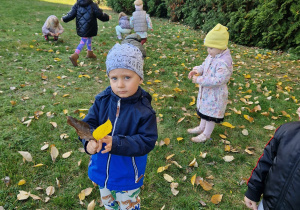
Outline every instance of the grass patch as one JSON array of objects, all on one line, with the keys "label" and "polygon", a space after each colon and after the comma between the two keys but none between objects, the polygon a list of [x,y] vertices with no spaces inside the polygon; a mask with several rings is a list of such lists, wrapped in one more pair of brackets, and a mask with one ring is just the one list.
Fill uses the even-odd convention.
[{"label": "grass patch", "polygon": [[[243,199],[246,188],[245,181],[249,176],[266,143],[274,132],[262,128],[267,125],[278,126],[289,121],[298,120],[295,112],[299,104],[299,60],[295,60],[288,54],[269,50],[245,47],[229,43],[234,61],[234,71],[228,86],[230,94],[225,120],[236,127],[232,129],[218,124],[212,135],[212,139],[203,144],[192,143],[186,129],[197,125],[200,121],[195,114],[195,105],[190,106],[191,96],[197,96],[198,88],[187,79],[188,73],[193,67],[202,63],[207,55],[203,42],[204,34],[177,23],[170,23],[164,19],[152,18],[154,31],[150,32],[146,45],[147,57],[145,61],[145,79],[142,87],[151,94],[157,94],[152,103],[159,120],[158,126],[159,134],[158,143],[166,138],[170,138],[170,145],[158,146],[149,154],[146,176],[141,196],[143,209],[183,209],[199,209],[204,208],[198,201],[203,200],[210,209],[244,209]],[[118,14],[110,10],[104,10],[114,18],[107,23],[99,22],[98,36],[93,38],[93,50],[97,56],[96,60],[86,59],[84,50],[80,55],[81,66],[74,68],[68,58],[74,51],[80,40],[76,33],[75,22],[61,23],[65,29],[58,42],[45,42],[41,32],[41,27],[48,16],[53,14],[60,18],[69,11],[74,1],[3,0],[0,10],[1,23],[0,36],[0,99],[2,104],[0,108],[1,125],[0,142],[0,178],[8,177],[12,180],[7,187],[3,181],[0,182],[0,205],[7,209],[86,209],[88,203],[95,199],[98,208],[100,198],[98,188],[93,186],[87,175],[89,156],[79,151],[81,145],[74,130],[66,124],[66,114],[79,118],[80,112],[74,112],[80,109],[89,109],[95,96],[109,84],[105,71],[105,56],[109,50],[117,41],[114,28],[118,22]],[[195,174],[214,184],[212,190],[206,192],[199,186],[191,184],[191,178]],[[177,196],[171,195],[170,184],[162,177],[165,172],[179,183]],[[58,148],[60,154],[54,164],[50,156],[50,149],[40,150],[45,142]],[[16,200],[20,189],[41,197],[42,201],[29,198],[24,201]],[[92,187],[93,191],[80,206],[78,194],[84,189]],[[18,151],[29,151],[33,157],[33,162],[24,162]],[[230,141],[231,148],[238,152],[227,152],[219,134],[227,136],[226,140]],[[47,186],[55,186],[55,192],[46,204],[46,190]],[[217,206],[209,200],[216,194],[223,194],[223,199]],[[244,150],[247,146],[255,147],[254,155],[247,154]],[[165,158],[175,153],[171,160],[179,163],[183,168],[179,168]],[[226,155],[232,155],[235,159],[227,164],[222,158]],[[157,174],[157,168],[170,164],[168,170]],[[190,162],[196,157],[199,167],[189,167]],[[65,160],[61,155],[72,150],[71,156]],[[243,115],[248,115],[255,119],[251,124]],[[251,112],[256,105],[261,105],[261,111]],[[20,179],[26,179],[26,184],[17,186]],[[23,122],[33,118],[28,128]],[[242,135],[243,129],[248,129],[249,136]],[[68,138],[60,139],[61,134],[68,134]],[[206,159],[199,156],[201,152],[207,154]],[[54,128],[49,122],[56,122],[58,126]],[[43,162],[41,168],[32,166]],[[42,115],[36,116],[37,111],[43,111]],[[182,141],[177,141],[177,137],[183,137]],[[89,75],[89,77],[80,77],[80,75]],[[234,109],[242,113],[237,115]],[[240,98],[247,98],[245,103]],[[56,62],[55,58],[62,59]],[[209,176],[215,177],[209,180]]]}]

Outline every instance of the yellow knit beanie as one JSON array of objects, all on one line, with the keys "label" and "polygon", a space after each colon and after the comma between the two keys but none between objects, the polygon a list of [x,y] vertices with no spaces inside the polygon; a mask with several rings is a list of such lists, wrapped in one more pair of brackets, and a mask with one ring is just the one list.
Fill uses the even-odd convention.
[{"label": "yellow knit beanie", "polygon": [[222,50],[228,49],[227,48],[229,37],[228,28],[218,23],[211,31],[209,31],[204,40],[204,45],[207,47],[216,48]]}]

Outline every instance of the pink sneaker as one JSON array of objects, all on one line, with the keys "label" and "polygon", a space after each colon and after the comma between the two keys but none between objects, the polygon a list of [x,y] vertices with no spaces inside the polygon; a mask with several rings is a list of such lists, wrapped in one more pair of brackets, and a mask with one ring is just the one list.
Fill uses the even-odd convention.
[{"label": "pink sneaker", "polygon": [[197,143],[204,142],[208,139],[204,133],[201,134],[195,137],[191,138],[191,141]]},{"label": "pink sneaker", "polygon": [[187,132],[191,134],[200,134],[205,130],[200,129],[200,126],[196,126],[198,127],[188,129]]}]

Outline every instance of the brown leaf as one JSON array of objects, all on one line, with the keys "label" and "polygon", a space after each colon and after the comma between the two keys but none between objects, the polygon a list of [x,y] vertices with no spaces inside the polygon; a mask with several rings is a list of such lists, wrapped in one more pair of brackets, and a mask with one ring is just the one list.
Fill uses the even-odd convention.
[{"label": "brown leaf", "polygon": [[200,180],[200,184],[202,188],[206,191],[207,191],[211,190],[213,185],[209,183],[204,180]]},{"label": "brown leaf", "polygon": [[67,116],[67,123],[71,126],[75,128],[78,135],[81,139],[90,140],[94,139],[90,131],[90,127],[87,123],[76,119],[70,116]]},{"label": "brown leaf", "polygon": [[215,194],[217,195],[213,195],[211,199],[211,202],[215,204],[219,204],[221,202],[222,198],[223,195],[221,194]]}]

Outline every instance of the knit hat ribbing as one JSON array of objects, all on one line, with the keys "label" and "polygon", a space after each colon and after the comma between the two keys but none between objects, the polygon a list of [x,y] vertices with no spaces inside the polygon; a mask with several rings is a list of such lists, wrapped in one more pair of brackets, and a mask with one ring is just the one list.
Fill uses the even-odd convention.
[{"label": "knit hat ribbing", "polygon": [[229,37],[228,28],[218,23],[211,31],[209,31],[204,40],[204,45],[207,47],[216,48],[222,50],[228,49],[227,48]]},{"label": "knit hat ribbing", "polygon": [[135,5],[139,6],[143,4],[143,1],[141,0],[135,0],[134,2],[134,6]]},{"label": "knit hat ribbing", "polygon": [[116,43],[109,52],[106,59],[106,72],[108,76],[110,71],[115,69],[122,68],[134,71],[135,73],[139,75],[141,79],[144,79],[143,67],[144,63],[142,52],[135,46],[131,44],[127,43],[121,44]]}]

